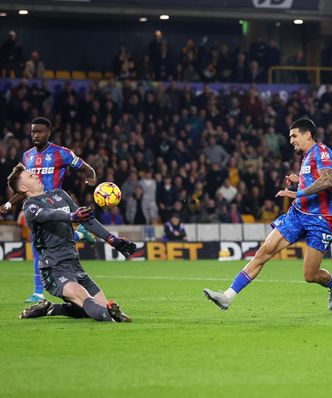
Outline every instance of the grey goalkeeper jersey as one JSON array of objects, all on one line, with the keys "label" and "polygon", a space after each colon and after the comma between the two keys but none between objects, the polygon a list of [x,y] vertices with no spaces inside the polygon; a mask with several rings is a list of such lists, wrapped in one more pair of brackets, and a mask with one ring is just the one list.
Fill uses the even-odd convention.
[{"label": "grey goalkeeper jersey", "polygon": [[[39,268],[55,267],[59,264],[67,264],[78,258],[78,254],[73,237],[74,233],[70,219],[70,213],[75,211],[78,207],[66,192],[60,189],[56,189],[34,197],[31,197],[24,202],[23,209],[27,223],[32,232],[34,245],[40,257]],[[109,232],[96,220],[94,219],[84,224],[87,229],[105,240],[109,237]]]}]

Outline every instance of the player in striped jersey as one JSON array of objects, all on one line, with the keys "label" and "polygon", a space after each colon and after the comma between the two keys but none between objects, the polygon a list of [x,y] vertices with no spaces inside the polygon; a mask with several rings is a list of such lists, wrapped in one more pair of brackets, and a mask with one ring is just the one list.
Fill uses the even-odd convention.
[{"label": "player in striped jersey", "polygon": [[301,239],[306,241],[306,251],[304,259],[304,279],[310,283],[317,283],[328,289],[328,308],[332,311],[332,276],[329,271],[320,268],[321,262],[331,243],[332,237],[332,150],[326,146],[315,141],[316,131],[316,126],[310,119],[300,118],[291,124],[289,136],[295,152],[304,156],[298,178],[295,174],[286,177],[288,188],[291,183],[298,183],[297,191],[292,191],[287,188],[278,192],[276,196],[286,196],[294,199],[291,207],[287,213],[276,219],[272,225],[274,229],[268,236],[254,257],[241,272],[237,275],[232,284],[225,292],[218,292],[208,289],[204,289],[205,296],[223,310],[228,309],[237,294],[251,282],[259,273],[267,261],[283,249]]},{"label": "player in striped jersey", "polygon": [[[96,183],[96,175],[94,169],[77,156],[68,148],[56,145],[48,141],[52,130],[52,124],[48,119],[41,117],[37,117],[30,123],[31,129],[31,136],[34,147],[24,153],[22,158],[22,162],[27,170],[38,176],[46,191],[61,188],[68,166],[84,172],[87,177],[85,183],[93,187]],[[25,302],[33,302],[43,299],[43,287],[38,268],[38,253],[32,245],[33,250],[34,264],[34,292]],[[84,240],[91,244],[95,242],[94,237],[80,224],[74,234],[75,241]],[[24,199],[21,195],[14,195],[8,202],[0,207],[0,214],[4,215],[11,209],[12,205]]]}]

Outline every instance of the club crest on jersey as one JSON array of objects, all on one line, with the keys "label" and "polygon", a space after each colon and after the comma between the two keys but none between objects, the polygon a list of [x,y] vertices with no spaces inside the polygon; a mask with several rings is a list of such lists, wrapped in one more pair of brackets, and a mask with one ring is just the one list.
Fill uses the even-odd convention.
[{"label": "club crest on jersey", "polygon": [[58,195],[57,194],[53,196],[54,199],[59,202],[60,201],[63,199]]},{"label": "club crest on jersey", "polygon": [[50,161],[52,159],[51,154],[46,154],[45,160]]},{"label": "club crest on jersey", "polygon": [[321,160],[325,160],[330,159],[330,156],[328,152],[326,151],[325,151],[321,153]]}]

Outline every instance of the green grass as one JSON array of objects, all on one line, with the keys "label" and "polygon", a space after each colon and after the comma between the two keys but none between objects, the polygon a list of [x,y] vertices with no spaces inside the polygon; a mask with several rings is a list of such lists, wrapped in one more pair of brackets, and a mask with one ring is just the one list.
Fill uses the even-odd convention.
[{"label": "green grass", "polygon": [[[237,298],[230,310],[222,312],[202,296],[203,287],[215,289],[227,288],[234,276],[243,266],[243,262],[192,261],[158,262],[83,262],[86,269],[109,297],[115,297],[134,321],[130,324],[99,323],[89,319],[76,320],[63,317],[17,320],[18,313],[24,308],[23,301],[32,291],[32,264],[27,262],[0,262],[1,301],[0,322],[0,397],[92,398],[111,397],[121,398],[150,397],[227,397],[329,397],[332,378],[331,336],[332,332],[332,314],[326,310],[327,291],[316,285],[308,285],[303,282],[301,261],[271,261],[265,268],[258,279]],[[327,261],[324,267],[331,268]]]}]

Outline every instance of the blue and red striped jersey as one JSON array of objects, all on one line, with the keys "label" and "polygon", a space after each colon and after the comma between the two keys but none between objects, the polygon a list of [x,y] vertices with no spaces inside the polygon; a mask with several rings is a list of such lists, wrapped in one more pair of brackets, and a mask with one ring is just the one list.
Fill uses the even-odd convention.
[{"label": "blue and red striped jersey", "polygon": [[83,160],[76,156],[70,149],[50,143],[48,147],[44,151],[40,152],[34,147],[24,153],[22,158],[22,162],[26,168],[34,174],[37,174],[44,186],[45,191],[48,191],[62,187],[63,180],[68,166],[72,167],[75,169],[79,169],[83,162]]},{"label": "blue and red striped jersey", "polygon": [[[325,145],[316,143],[303,157],[299,178],[298,190],[302,190],[310,186],[320,175],[319,171],[322,169],[332,169],[332,150]],[[328,215],[332,215],[332,191],[331,189],[325,190],[318,193],[297,198],[293,201],[293,205],[299,210],[304,213],[311,214]]]}]

